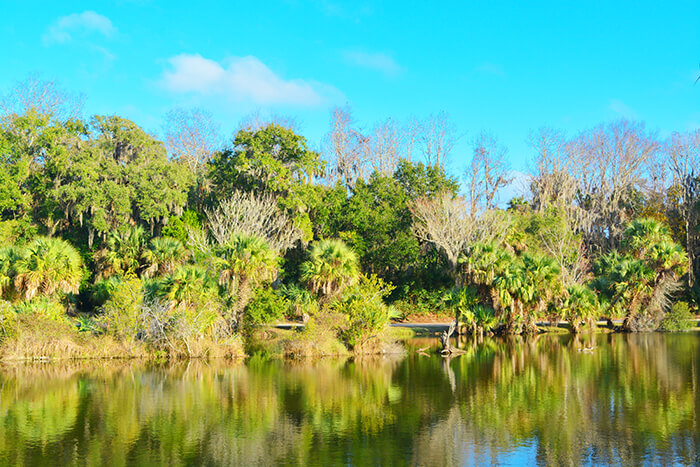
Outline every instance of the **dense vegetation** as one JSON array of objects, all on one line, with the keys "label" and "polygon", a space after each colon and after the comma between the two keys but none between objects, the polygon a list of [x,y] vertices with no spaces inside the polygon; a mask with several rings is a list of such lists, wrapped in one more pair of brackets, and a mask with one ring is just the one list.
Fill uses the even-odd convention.
[{"label": "dense vegetation", "polygon": [[700,133],[676,134],[662,142],[638,123],[624,121],[603,125],[570,137],[545,129],[533,136],[534,163],[526,194],[499,208],[496,195],[510,182],[503,148],[488,134],[475,138],[473,156],[462,181],[445,170],[455,133],[444,113],[403,127],[388,120],[368,133],[354,126],[347,109],[335,109],[323,151],[314,151],[291,123],[252,121],[243,125],[228,144],[219,144],[206,113],[179,111],[169,122],[164,143],[129,120],[116,116],[95,116],[85,121],[61,110],[61,100],[41,101],[40,92],[18,109],[3,113],[0,128],[0,305],[3,345],[21,353],[29,329],[37,343],[49,328],[110,339],[134,353],[139,348],[180,355],[240,354],[240,336],[268,337],[257,325],[284,318],[306,322],[298,340],[282,344],[286,353],[319,353],[343,350],[376,351],[389,318],[427,310],[456,316],[470,332],[536,333],[542,320],[567,320],[575,332],[601,318],[624,318],[622,330],[682,329],[696,300],[695,278],[699,269],[696,165],[700,165]]}]

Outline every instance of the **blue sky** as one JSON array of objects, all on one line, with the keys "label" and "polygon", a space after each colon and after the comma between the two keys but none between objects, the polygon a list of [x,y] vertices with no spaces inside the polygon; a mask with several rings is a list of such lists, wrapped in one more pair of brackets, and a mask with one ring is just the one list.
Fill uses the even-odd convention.
[{"label": "blue sky", "polygon": [[642,120],[661,134],[700,127],[700,84],[692,86],[700,70],[700,2],[456,2],[270,1],[188,2],[168,1],[62,2],[0,0],[0,89],[5,90],[32,72],[56,79],[66,89],[85,93],[85,114],[120,114],[155,132],[160,131],[164,113],[176,106],[200,106],[212,112],[228,135],[244,116],[256,110],[297,117],[302,133],[316,146],[328,128],[330,107],[350,103],[359,122],[367,126],[386,118],[422,117],[443,110],[449,113],[463,136],[453,153],[451,170],[461,173],[469,158],[469,140],[482,130],[493,132],[508,148],[513,170],[526,170],[530,152],[526,142],[529,131],[545,125],[572,132],[620,117]]}]

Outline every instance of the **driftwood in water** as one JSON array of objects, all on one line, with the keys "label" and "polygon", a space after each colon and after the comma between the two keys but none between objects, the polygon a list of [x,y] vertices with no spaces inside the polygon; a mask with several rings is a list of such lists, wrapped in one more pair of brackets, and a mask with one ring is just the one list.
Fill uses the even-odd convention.
[{"label": "driftwood in water", "polygon": [[447,331],[443,331],[440,338],[441,339],[442,349],[440,353],[444,355],[452,355],[465,353],[465,351],[461,349],[452,346],[450,339],[455,330],[456,324],[452,323]]}]

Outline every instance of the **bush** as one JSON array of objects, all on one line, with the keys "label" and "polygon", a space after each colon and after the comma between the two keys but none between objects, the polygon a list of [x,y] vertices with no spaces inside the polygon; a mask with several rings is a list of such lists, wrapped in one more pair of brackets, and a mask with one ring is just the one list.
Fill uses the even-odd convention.
[{"label": "bush", "polygon": [[245,317],[246,323],[250,325],[255,325],[268,324],[280,320],[284,317],[284,312],[288,310],[290,306],[289,301],[279,293],[269,288],[264,288],[258,290],[255,296],[247,306]]},{"label": "bush", "polygon": [[111,281],[109,285],[109,297],[105,302],[102,308],[103,313],[97,321],[106,327],[108,332],[118,338],[133,341],[137,336],[139,332],[143,330],[142,319],[142,310],[144,298],[143,284],[141,280],[135,278],[127,280]]},{"label": "bush", "polygon": [[454,316],[454,310],[446,303],[444,299],[446,292],[444,289],[429,290],[425,289],[419,289],[408,292],[403,298],[392,303],[398,311],[403,319],[410,315],[425,316],[437,315],[439,316],[450,317]]},{"label": "bush", "polygon": [[332,309],[346,317],[346,324],[341,328],[339,336],[350,348],[357,350],[370,340],[378,335],[385,329],[389,322],[389,309],[382,299],[389,295],[393,289],[391,285],[374,275],[369,277],[362,275],[360,283],[348,289],[343,298],[332,304]]},{"label": "bush", "polygon": [[659,330],[669,332],[686,331],[693,328],[695,324],[692,320],[694,316],[689,307],[687,302],[676,302],[670,311],[666,313],[660,325]]},{"label": "bush", "polygon": [[68,321],[65,313],[67,308],[58,301],[45,297],[38,297],[30,300],[24,300],[14,305],[16,312],[20,314],[35,314],[43,316],[53,321],[61,322]]}]

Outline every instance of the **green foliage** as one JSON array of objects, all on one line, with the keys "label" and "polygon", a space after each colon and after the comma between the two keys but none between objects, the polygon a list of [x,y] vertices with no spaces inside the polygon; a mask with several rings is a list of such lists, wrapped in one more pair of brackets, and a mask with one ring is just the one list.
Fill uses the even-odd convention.
[{"label": "green foliage", "polygon": [[672,306],[671,310],[666,313],[659,327],[659,330],[669,332],[686,331],[691,329],[695,326],[695,322],[693,320],[695,316],[690,309],[687,302],[677,302]]},{"label": "green foliage", "polygon": [[142,255],[145,264],[144,265],[143,275],[147,278],[168,274],[172,274],[176,267],[184,263],[189,258],[190,254],[180,241],[176,238],[164,237],[158,237],[151,240],[149,249],[145,250]]},{"label": "green foliage", "polygon": [[597,318],[600,310],[600,308],[597,297],[593,291],[588,286],[575,284],[566,288],[566,297],[559,309],[559,316],[569,322],[574,332],[578,332],[583,322],[591,322]]},{"label": "green foliage", "polygon": [[110,286],[109,298],[102,307],[102,312],[97,321],[106,328],[107,332],[121,339],[132,341],[136,339],[140,331],[142,331],[144,326],[142,317],[144,298],[143,284],[141,280],[134,278],[113,282]]},{"label": "green foliage", "polygon": [[314,295],[308,290],[295,284],[284,284],[280,287],[279,292],[284,298],[288,306],[286,313],[287,317],[291,319],[300,319],[305,322],[311,316],[317,313],[319,309],[319,304]]},{"label": "green foliage", "polygon": [[183,244],[187,243],[189,235],[189,229],[199,230],[202,226],[200,217],[196,211],[188,209],[180,216],[171,215],[168,220],[167,224],[163,228],[161,232],[163,237],[171,237],[177,239]]},{"label": "green foliage", "polygon": [[687,257],[684,251],[672,241],[669,229],[655,219],[639,219],[632,222],[625,231],[622,242],[622,253],[614,251],[600,257],[595,264],[594,271],[597,277],[593,282],[594,286],[610,304],[611,310],[619,310],[625,312],[625,327],[629,330],[649,330],[657,327],[664,311],[668,308],[671,296],[678,289],[677,280],[686,271]]},{"label": "green foliage", "polygon": [[443,317],[450,317],[454,316],[454,311],[445,300],[446,291],[443,289],[430,290],[421,288],[413,288],[407,285],[406,286],[401,298],[391,303],[398,311],[401,317],[406,317],[410,315],[419,316],[426,316],[437,315]]},{"label": "green foliage", "polygon": [[254,325],[269,324],[282,319],[285,311],[289,308],[290,304],[288,300],[280,293],[270,288],[265,288],[258,290],[253,298],[247,306],[245,312],[245,319],[247,324]]},{"label": "green foliage", "polygon": [[139,271],[141,267],[141,262],[147,243],[147,235],[145,230],[139,226],[131,226],[110,232],[103,247],[95,253],[94,260],[96,264],[97,274],[97,279],[107,278],[114,275],[123,276],[135,276]]},{"label": "green foliage", "polygon": [[54,299],[47,297],[37,297],[32,299],[20,301],[14,305],[15,310],[18,314],[31,315],[39,315],[53,321],[62,322],[66,321],[66,307]]},{"label": "green foliage", "polygon": [[279,263],[279,256],[269,245],[266,241],[258,237],[246,235],[234,235],[230,241],[216,250],[218,268],[220,272],[219,277],[219,282],[222,286],[226,286],[232,294],[239,292],[243,288],[254,288],[260,285],[270,282],[274,279]]},{"label": "green foliage", "polygon": [[19,296],[29,300],[38,295],[56,297],[71,293],[76,295],[83,275],[82,260],[77,250],[70,244],[60,239],[45,237],[37,237],[26,246],[15,251],[15,257],[12,263],[12,274],[14,281],[14,286]]},{"label": "green foliage", "polygon": [[210,275],[209,271],[202,267],[197,265],[184,265],[176,269],[172,272],[161,279],[153,283],[155,290],[155,297],[164,299],[170,302],[174,306],[184,305],[193,308],[209,306],[213,304],[218,304],[218,292],[215,279]]},{"label": "green foliage", "polygon": [[357,257],[353,250],[339,240],[322,240],[314,245],[309,254],[309,260],[301,265],[301,278],[313,292],[326,297],[332,297],[342,292],[346,287],[355,283],[359,273]]},{"label": "green foliage", "polygon": [[378,336],[389,323],[389,309],[382,300],[393,291],[393,286],[385,282],[376,276],[368,276],[362,275],[358,284],[348,289],[342,298],[335,301],[331,306],[334,311],[347,317],[347,322],[341,329],[339,333],[340,338],[352,349],[358,350],[370,340]]},{"label": "green foliage", "polygon": [[260,129],[242,129],[236,134],[231,147],[216,155],[211,166],[211,177],[220,196],[236,188],[248,191],[269,192],[280,194],[290,193],[298,183],[309,183],[314,176],[320,173],[322,166],[318,153],[308,150],[305,137],[296,134],[290,129],[277,124],[272,124]]}]

